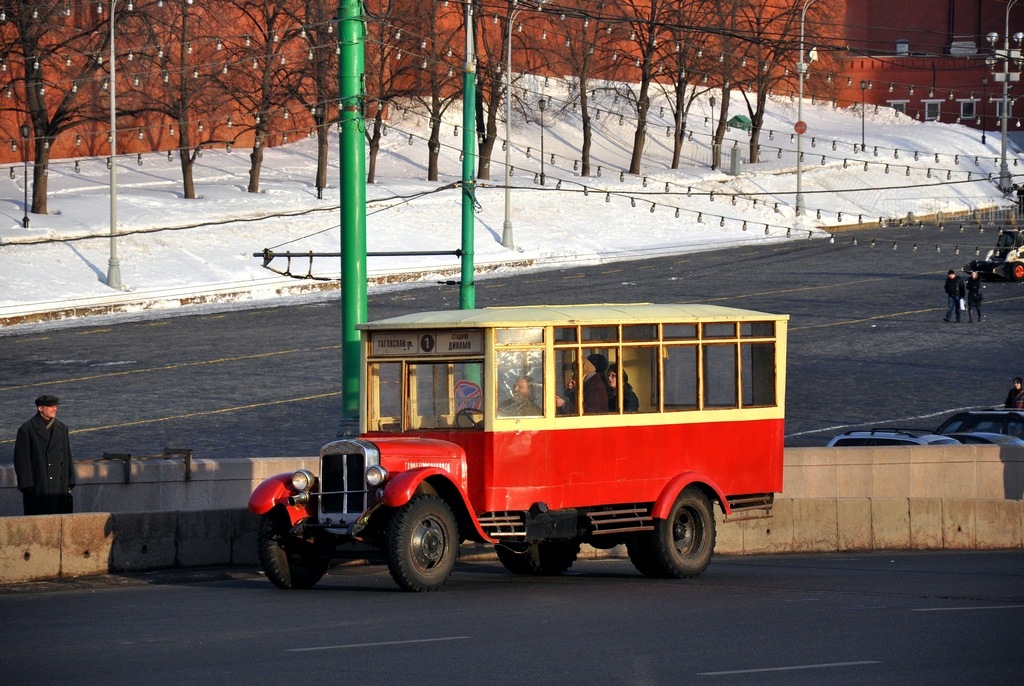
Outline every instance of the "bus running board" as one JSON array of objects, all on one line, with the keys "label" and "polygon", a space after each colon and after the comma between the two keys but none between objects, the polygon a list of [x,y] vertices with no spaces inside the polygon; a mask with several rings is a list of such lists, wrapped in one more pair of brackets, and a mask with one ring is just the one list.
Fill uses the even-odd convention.
[{"label": "bus running board", "polygon": [[774,493],[764,494],[742,495],[727,499],[732,512],[724,517],[724,521],[729,522],[768,518],[772,517],[771,511],[774,501]]},{"label": "bus running board", "polygon": [[592,529],[591,534],[596,535],[651,530],[653,529],[652,519],[649,506],[637,506],[610,510],[596,510],[587,513]]}]

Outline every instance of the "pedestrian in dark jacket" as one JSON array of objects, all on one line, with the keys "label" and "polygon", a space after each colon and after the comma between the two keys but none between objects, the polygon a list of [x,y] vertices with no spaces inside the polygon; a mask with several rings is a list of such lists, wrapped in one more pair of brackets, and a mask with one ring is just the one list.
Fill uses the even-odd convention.
[{"label": "pedestrian in dark jacket", "polygon": [[56,418],[59,398],[49,395],[43,395],[36,399],[37,414],[18,428],[14,451],[14,463],[18,488],[23,493],[24,515],[71,513],[73,509],[70,492],[75,485],[75,472],[70,447],[68,430],[65,424]]},{"label": "pedestrian in dark jacket", "polygon": [[944,321],[950,322],[954,314],[957,322],[961,322],[961,316],[960,301],[964,298],[965,290],[963,282],[956,274],[954,270],[949,270],[947,276],[944,287],[947,297],[947,309]]},{"label": "pedestrian in dark jacket", "polygon": [[1009,408],[1024,408],[1024,380],[1021,376],[1013,379],[1013,385],[1009,392],[1005,402],[1004,407]]},{"label": "pedestrian in dark jacket", "polygon": [[973,313],[976,311],[978,323],[982,322],[981,305],[983,299],[982,282],[977,271],[972,271],[971,275],[966,284],[967,300],[967,309],[969,318],[969,322],[973,322]]}]

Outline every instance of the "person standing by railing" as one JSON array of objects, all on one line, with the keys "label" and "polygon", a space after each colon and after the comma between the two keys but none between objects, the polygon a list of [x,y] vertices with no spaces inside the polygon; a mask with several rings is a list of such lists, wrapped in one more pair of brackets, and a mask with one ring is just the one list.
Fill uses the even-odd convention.
[{"label": "person standing by railing", "polygon": [[65,424],[56,418],[59,399],[51,395],[42,395],[36,399],[37,414],[18,428],[14,451],[14,463],[18,487],[23,495],[24,515],[57,514],[69,513],[73,511],[71,492],[76,483],[68,430]]}]

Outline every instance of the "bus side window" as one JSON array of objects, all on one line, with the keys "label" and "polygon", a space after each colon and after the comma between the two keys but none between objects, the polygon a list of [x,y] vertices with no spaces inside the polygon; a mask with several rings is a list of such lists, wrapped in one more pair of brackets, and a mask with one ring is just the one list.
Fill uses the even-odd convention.
[{"label": "bus side window", "polygon": [[697,347],[693,345],[665,346],[663,356],[664,384],[664,411],[694,410],[698,408],[698,388]]},{"label": "bus side window", "polygon": [[613,408],[619,407],[619,395],[621,391],[623,400],[621,406],[625,412],[659,412],[658,393],[658,362],[657,347],[623,347],[620,352],[621,363],[616,366],[616,386],[613,397]]},{"label": "bus side window", "polygon": [[497,374],[498,378],[496,404],[498,417],[539,416],[543,414],[544,387],[543,383],[544,353],[539,350],[507,350],[497,354]]},{"label": "bus side window", "polygon": [[734,343],[727,344],[704,344],[703,349],[703,372],[705,401],[704,408],[731,408],[738,407],[737,375],[737,347]]},{"label": "bus side window", "polygon": [[741,344],[742,389],[743,393],[742,401],[744,406],[773,406],[777,405],[775,389],[776,384],[775,373],[775,343],[766,342],[764,343],[745,343]]},{"label": "bus side window", "polygon": [[577,382],[578,370],[578,364],[576,358],[577,348],[568,350],[555,350],[555,368],[557,377],[555,391],[556,415],[561,416],[578,416],[580,407],[579,398],[580,388]]}]

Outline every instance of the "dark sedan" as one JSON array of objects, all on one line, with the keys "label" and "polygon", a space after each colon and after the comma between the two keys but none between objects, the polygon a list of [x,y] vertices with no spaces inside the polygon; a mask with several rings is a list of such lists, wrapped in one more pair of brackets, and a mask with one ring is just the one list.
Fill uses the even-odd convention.
[{"label": "dark sedan", "polygon": [[941,434],[964,433],[993,433],[1024,438],[1024,411],[994,409],[992,410],[979,410],[958,412],[944,421],[935,432]]}]

